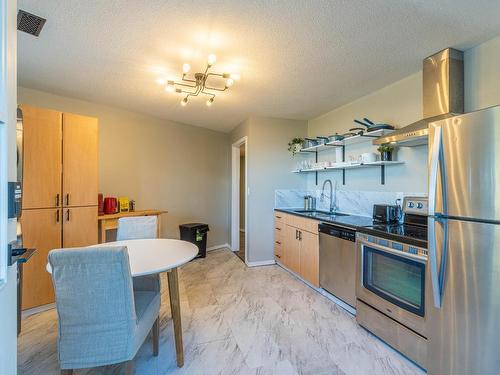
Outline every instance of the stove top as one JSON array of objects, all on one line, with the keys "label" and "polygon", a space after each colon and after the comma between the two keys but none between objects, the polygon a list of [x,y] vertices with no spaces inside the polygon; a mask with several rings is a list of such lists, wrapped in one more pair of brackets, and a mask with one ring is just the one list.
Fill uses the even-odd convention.
[{"label": "stove top", "polygon": [[358,228],[358,232],[366,233],[413,245],[427,248],[427,227],[407,224],[396,224],[374,223],[373,225],[360,228]]},{"label": "stove top", "polygon": [[355,228],[368,226],[372,226],[374,223],[373,219],[371,217],[367,217],[352,215],[348,215],[350,216],[339,216],[335,218],[335,220],[330,221],[331,223],[336,224],[344,225]]}]

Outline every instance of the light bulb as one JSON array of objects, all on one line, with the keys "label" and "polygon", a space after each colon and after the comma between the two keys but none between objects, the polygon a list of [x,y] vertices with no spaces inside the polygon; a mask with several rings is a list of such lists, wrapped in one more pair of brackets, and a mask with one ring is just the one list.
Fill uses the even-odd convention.
[{"label": "light bulb", "polygon": [[188,100],[186,96],[181,102],[182,107],[183,106],[186,106],[188,102]]},{"label": "light bulb", "polygon": [[168,85],[165,87],[165,91],[170,92],[171,92],[171,93],[175,91],[175,89],[173,85]]},{"label": "light bulb", "polygon": [[164,85],[166,84],[166,80],[163,78],[160,77],[156,79],[156,83],[159,85]]},{"label": "light bulb", "polygon": [[209,108],[213,103],[214,101],[214,98],[209,98],[211,99],[207,100],[206,104]]},{"label": "light bulb", "polygon": [[216,55],[212,53],[208,57],[208,64],[209,66],[213,65],[216,61]]},{"label": "light bulb", "polygon": [[183,65],[183,73],[185,74],[189,72],[191,67],[190,66],[190,65],[186,63],[184,64]]},{"label": "light bulb", "polygon": [[240,74],[235,73],[231,73],[233,74],[230,74],[230,78],[231,78],[236,81],[238,81],[240,78]]},{"label": "light bulb", "polygon": [[233,86],[234,82],[235,81],[231,78],[228,78],[226,82],[226,87],[229,87]]}]

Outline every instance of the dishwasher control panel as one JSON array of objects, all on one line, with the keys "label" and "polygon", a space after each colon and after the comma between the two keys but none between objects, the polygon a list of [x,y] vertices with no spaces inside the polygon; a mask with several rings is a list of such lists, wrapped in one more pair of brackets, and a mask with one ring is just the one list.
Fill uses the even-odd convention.
[{"label": "dishwasher control panel", "polygon": [[350,230],[346,228],[336,226],[322,223],[320,224],[319,225],[319,232],[322,233],[335,237],[343,239],[348,241],[355,242],[356,237],[356,233],[354,230]]}]

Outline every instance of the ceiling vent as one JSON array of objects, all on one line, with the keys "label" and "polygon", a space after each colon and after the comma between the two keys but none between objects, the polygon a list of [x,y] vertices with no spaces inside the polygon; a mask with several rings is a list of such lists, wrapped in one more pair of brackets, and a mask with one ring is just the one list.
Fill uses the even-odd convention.
[{"label": "ceiling vent", "polygon": [[38,37],[46,21],[46,19],[40,17],[19,9],[17,17],[17,29],[19,30]]}]

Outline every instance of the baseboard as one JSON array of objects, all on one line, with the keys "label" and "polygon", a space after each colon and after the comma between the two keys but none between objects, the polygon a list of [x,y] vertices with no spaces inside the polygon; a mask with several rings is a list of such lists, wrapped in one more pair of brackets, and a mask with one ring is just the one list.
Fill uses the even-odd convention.
[{"label": "baseboard", "polygon": [[50,303],[50,304],[39,306],[34,308],[28,309],[22,311],[21,315],[23,319],[29,316],[46,311],[52,309],[56,307],[55,303]]},{"label": "baseboard", "polygon": [[263,261],[251,262],[247,261],[245,262],[248,267],[252,267],[263,266],[272,265],[276,264],[275,260],[269,260],[267,261]]},{"label": "baseboard", "polygon": [[207,247],[207,251],[211,251],[223,248],[229,248],[230,250],[230,245],[227,243],[224,244],[216,245],[209,247]]}]

